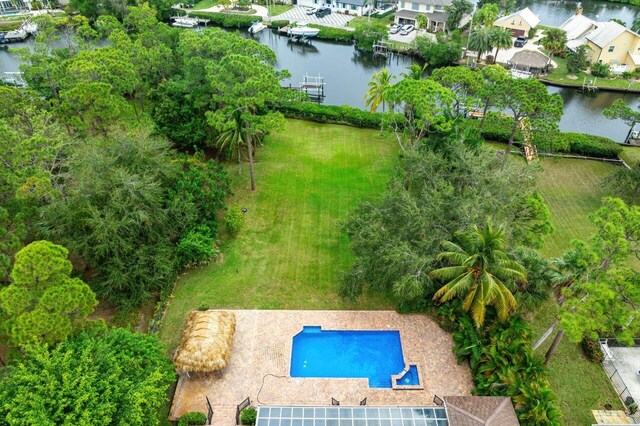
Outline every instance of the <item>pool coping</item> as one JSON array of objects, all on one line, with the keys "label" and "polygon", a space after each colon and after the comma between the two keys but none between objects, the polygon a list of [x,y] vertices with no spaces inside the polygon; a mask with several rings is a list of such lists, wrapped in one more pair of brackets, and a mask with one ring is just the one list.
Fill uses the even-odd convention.
[{"label": "pool coping", "polygon": [[[416,362],[405,362],[405,366],[403,371],[397,374],[391,376],[392,390],[425,390],[422,372],[422,367],[420,363]],[[398,385],[396,381],[407,373],[412,365],[416,366],[419,382],[419,384],[415,385]]]}]

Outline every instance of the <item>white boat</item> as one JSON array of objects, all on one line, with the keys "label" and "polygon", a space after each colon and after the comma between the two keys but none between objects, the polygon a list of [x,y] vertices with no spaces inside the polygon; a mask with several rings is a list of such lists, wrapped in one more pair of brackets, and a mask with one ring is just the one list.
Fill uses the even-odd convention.
[{"label": "white boat", "polygon": [[25,29],[21,27],[21,28],[15,30],[9,31],[4,34],[4,37],[3,42],[12,42],[21,41],[25,40],[28,36],[29,34]]},{"label": "white boat", "polygon": [[26,22],[23,26],[25,30],[28,34],[33,35],[37,34],[38,30],[38,26],[36,23],[30,22]]},{"label": "white boat", "polygon": [[254,21],[252,25],[248,30],[250,34],[256,34],[261,31],[267,28],[267,26],[261,21]]},{"label": "white boat", "polygon": [[172,25],[176,27],[189,28],[193,28],[197,26],[198,26],[198,21],[196,18],[184,17],[178,17],[180,18],[175,18],[175,19]]},{"label": "white boat", "polygon": [[305,23],[303,22],[298,22],[296,26],[288,29],[287,34],[291,36],[298,37],[302,37],[311,38],[317,36],[321,29],[310,27]]}]

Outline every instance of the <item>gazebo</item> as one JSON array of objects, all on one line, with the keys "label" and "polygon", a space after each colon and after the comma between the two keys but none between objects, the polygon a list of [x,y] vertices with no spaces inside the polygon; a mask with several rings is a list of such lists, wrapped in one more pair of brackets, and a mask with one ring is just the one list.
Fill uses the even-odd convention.
[{"label": "gazebo", "polygon": [[546,73],[551,62],[551,58],[537,50],[522,50],[515,53],[508,62],[512,69],[526,72],[534,74]]},{"label": "gazebo", "polygon": [[233,343],[233,337],[235,332],[236,320],[234,313],[225,311],[209,310],[205,311],[194,311],[190,312],[185,326],[181,343],[176,352],[174,358],[175,369],[179,374],[202,373],[209,373],[218,372],[225,368],[229,359]]}]

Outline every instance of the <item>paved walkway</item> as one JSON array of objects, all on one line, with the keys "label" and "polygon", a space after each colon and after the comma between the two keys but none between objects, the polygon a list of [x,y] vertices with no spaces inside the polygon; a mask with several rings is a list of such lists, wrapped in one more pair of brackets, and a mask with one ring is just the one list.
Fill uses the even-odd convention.
[{"label": "paved walkway", "polygon": [[314,15],[307,15],[306,12],[310,9],[302,6],[296,6],[288,11],[276,16],[270,18],[272,21],[277,20],[288,20],[292,22],[305,22],[330,27],[347,29],[348,30],[353,30],[352,28],[345,26],[356,16],[350,15],[346,15],[333,12],[320,19]]},{"label": "paved walkway", "polygon": [[[254,405],[329,405],[332,397],[345,406],[353,406],[366,397],[368,406],[414,406],[433,405],[433,395],[470,395],[472,388],[471,376],[466,365],[458,365],[452,350],[453,343],[451,337],[426,315],[401,315],[391,311],[240,311],[234,311],[237,318],[234,346],[227,368],[217,376],[190,377],[182,376],[179,381],[169,419],[174,420],[187,411],[206,411],[205,395],[213,405],[215,425],[230,426],[234,424],[235,406],[249,396]],[[290,361],[293,336],[302,330],[303,325],[319,325],[326,329],[371,330],[399,330],[405,362],[420,364],[424,390],[397,390],[381,388],[369,388],[367,379],[290,378]]]}]

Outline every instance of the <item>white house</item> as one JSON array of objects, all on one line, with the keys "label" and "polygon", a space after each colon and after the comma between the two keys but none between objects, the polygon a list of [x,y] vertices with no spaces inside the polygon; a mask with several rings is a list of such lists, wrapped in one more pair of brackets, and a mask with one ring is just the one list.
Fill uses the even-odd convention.
[{"label": "white house", "polygon": [[330,7],[333,12],[362,16],[366,15],[369,11],[374,9],[374,2],[366,0],[298,0],[297,4],[301,6],[310,7],[318,7],[323,6]]},{"label": "white house", "polygon": [[[451,6],[452,0],[399,0],[398,4],[398,10],[395,15],[395,22],[399,24],[410,24],[419,27],[418,21],[416,17],[421,14],[427,17],[427,29],[434,32],[445,31],[446,25],[449,15],[446,11],[447,6]],[[460,26],[464,25],[470,20],[470,16],[466,15],[461,21]]]}]

